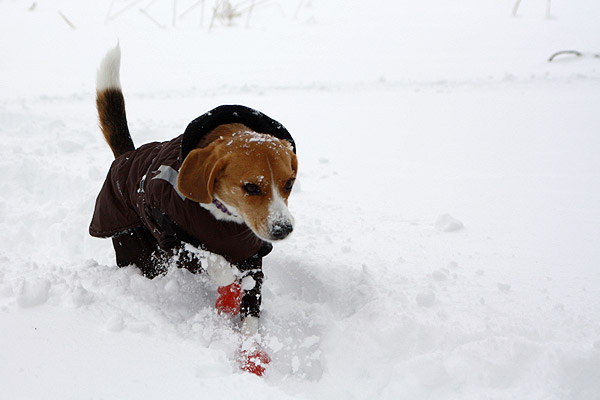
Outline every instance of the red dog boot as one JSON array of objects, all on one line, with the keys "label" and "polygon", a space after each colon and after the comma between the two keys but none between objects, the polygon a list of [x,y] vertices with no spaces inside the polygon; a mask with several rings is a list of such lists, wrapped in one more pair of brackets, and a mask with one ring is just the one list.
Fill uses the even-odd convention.
[{"label": "red dog boot", "polygon": [[271,363],[271,360],[267,353],[263,351],[260,347],[250,351],[242,350],[240,354],[240,368],[245,371],[252,373],[258,376],[262,376],[266,369],[267,364]]},{"label": "red dog boot", "polygon": [[241,297],[241,289],[240,285],[236,282],[232,283],[232,284],[218,288],[218,297],[215,306],[219,314],[225,313],[234,316],[238,315],[240,311]]}]

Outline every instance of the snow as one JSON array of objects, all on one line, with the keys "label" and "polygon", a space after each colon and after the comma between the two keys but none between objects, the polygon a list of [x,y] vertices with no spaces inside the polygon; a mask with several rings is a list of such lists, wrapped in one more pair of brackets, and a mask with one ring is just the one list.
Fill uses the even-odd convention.
[{"label": "snow", "polygon": [[434,225],[437,230],[444,232],[454,232],[463,229],[464,227],[463,223],[454,217],[448,214],[441,214],[436,220]]},{"label": "snow", "polygon": [[[282,399],[310,398],[453,399],[596,399],[600,390],[600,133],[600,61],[591,55],[600,49],[600,2],[589,0],[551,3],[551,18],[546,18],[546,1],[522,1],[516,18],[510,15],[515,1],[482,0],[372,3],[355,1],[276,2],[256,8],[247,28],[245,17],[229,27],[219,22],[210,29],[207,16],[199,28],[200,9],[195,9],[171,26],[172,1],[158,1],[144,14],[134,7],[116,15],[126,2],[39,1],[35,3],[0,1],[1,38],[0,85],[0,383],[4,397],[12,399],[252,397]],[[206,276],[176,270],[150,281],[133,268],[117,269],[110,241],[91,238],[87,233],[94,202],[113,157],[98,128],[94,104],[95,73],[104,54],[119,42],[122,52],[121,76],[131,133],[136,145],[178,136],[192,119],[220,104],[245,104],[279,120],[295,136],[300,172],[289,203],[296,222],[294,233],[266,258],[262,326],[263,345],[273,360],[262,378],[239,371],[235,358],[239,347],[239,321],[215,313],[216,288]],[[446,215],[461,223],[460,231],[435,228],[439,217]],[[589,56],[547,59],[559,50],[577,50]],[[177,1],[180,12],[193,2]]]}]

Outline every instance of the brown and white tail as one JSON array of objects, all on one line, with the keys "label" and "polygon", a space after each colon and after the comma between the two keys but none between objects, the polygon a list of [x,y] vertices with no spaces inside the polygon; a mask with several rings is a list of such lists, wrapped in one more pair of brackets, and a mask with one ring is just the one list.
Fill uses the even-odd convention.
[{"label": "brown and white tail", "polygon": [[108,52],[103,59],[97,72],[96,87],[97,93],[96,102],[101,130],[115,157],[116,158],[125,153],[135,149],[133,142],[130,135],[127,123],[124,98],[122,93],[119,74],[121,54],[119,44],[116,47]]}]

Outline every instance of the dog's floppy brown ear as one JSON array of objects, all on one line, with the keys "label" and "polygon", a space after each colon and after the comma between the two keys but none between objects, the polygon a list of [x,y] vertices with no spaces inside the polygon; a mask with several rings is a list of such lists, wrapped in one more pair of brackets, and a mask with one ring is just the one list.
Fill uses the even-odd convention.
[{"label": "dog's floppy brown ear", "polygon": [[296,154],[292,153],[291,156],[291,165],[292,169],[294,172],[294,174],[297,174],[298,168],[298,162]]},{"label": "dog's floppy brown ear", "polygon": [[178,190],[186,197],[194,201],[201,203],[211,203],[213,199],[213,193],[214,185],[219,173],[224,169],[226,160],[215,152],[212,145],[207,147],[192,150],[184,160],[179,172],[177,182]]},{"label": "dog's floppy brown ear", "polygon": [[298,166],[298,162],[296,154],[294,151],[294,147],[290,141],[285,139],[281,139],[281,140],[287,147],[287,151],[288,149],[291,159],[291,167],[295,174],[296,172],[297,174]]}]

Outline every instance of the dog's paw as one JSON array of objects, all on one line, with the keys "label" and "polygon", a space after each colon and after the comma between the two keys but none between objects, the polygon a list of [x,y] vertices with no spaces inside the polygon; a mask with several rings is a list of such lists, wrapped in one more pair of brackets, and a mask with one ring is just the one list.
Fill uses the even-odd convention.
[{"label": "dog's paw", "polygon": [[258,346],[251,350],[241,350],[239,356],[240,368],[245,371],[252,373],[258,376],[263,376],[267,366],[271,361],[271,360],[267,353]]},{"label": "dog's paw", "polygon": [[240,311],[241,297],[241,289],[240,285],[236,282],[232,283],[232,284],[218,288],[218,297],[216,301],[215,307],[219,314],[228,314],[234,316],[238,315]]}]

